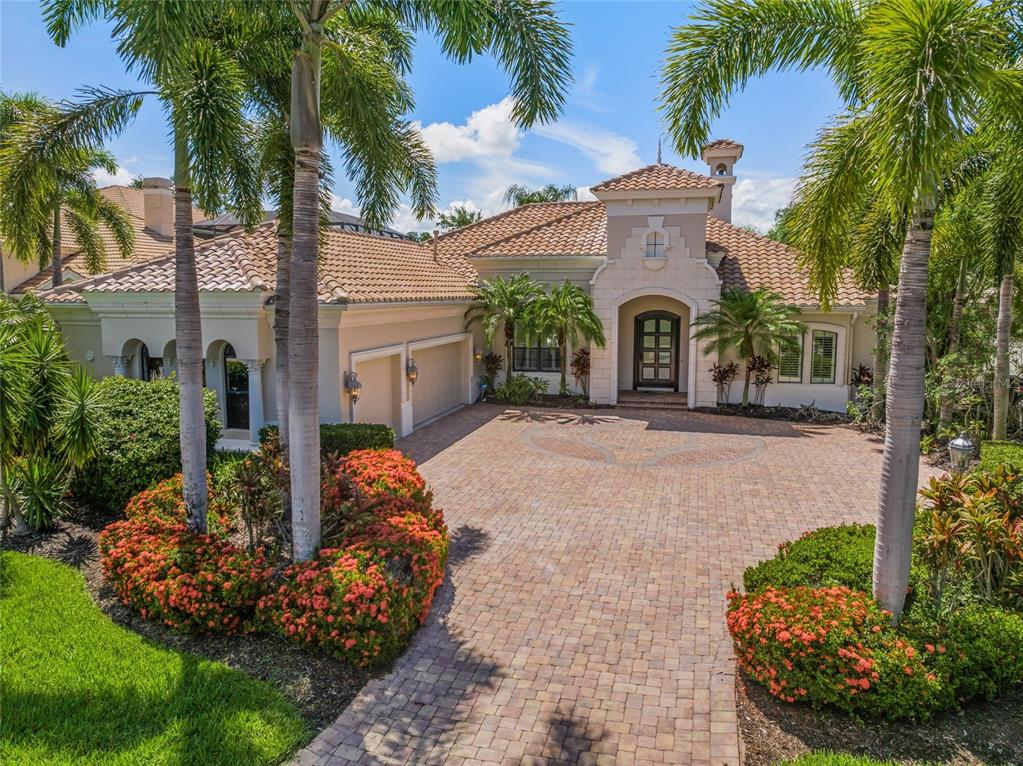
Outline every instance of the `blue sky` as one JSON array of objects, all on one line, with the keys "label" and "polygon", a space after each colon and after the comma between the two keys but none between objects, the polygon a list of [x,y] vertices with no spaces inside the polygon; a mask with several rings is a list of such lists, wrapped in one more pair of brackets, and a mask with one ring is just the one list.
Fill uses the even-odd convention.
[{"label": "blue sky", "polygon": [[[672,26],[683,22],[692,4],[677,2],[572,1],[560,4],[561,17],[571,26],[575,83],[559,122],[527,131],[516,130],[507,120],[508,77],[487,57],[461,67],[446,60],[430,37],[418,41],[414,69],[410,79],[418,103],[411,117],[420,123],[438,162],[441,207],[460,201],[493,214],[502,208],[501,196],[508,183],[569,184],[585,189],[603,179],[654,161],[661,124],[656,108],[660,64]],[[714,125],[713,136],[735,138],[747,147],[737,169],[734,221],[767,229],[776,209],[787,201],[807,143],[840,105],[829,81],[819,72],[772,75],[750,84]],[[136,87],[137,81],[123,70],[106,26],[98,23],[79,32],[66,49],[57,48],[47,37],[36,2],[0,0],[0,87],[9,91],[34,91],[53,99],[70,97],[81,85]],[[170,175],[171,162],[164,117],[156,104],[147,105],[134,124],[109,145],[121,166],[117,181],[137,175]],[[335,208],[352,211],[353,189],[340,172],[334,183]],[[665,144],[664,161],[703,171],[701,160],[676,156]],[[403,207],[394,222],[401,230],[430,228],[430,222],[417,223]]]}]

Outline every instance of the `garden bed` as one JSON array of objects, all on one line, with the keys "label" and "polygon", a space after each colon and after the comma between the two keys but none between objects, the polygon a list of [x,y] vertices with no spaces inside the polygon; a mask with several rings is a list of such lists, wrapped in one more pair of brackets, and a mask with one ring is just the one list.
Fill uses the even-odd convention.
[{"label": "garden bed", "polygon": [[736,698],[739,728],[745,755],[745,766],[767,766],[814,751],[828,749],[908,764],[941,764],[949,766],[1023,763],[1023,690],[1016,690],[995,702],[966,705],[961,711],[940,715],[929,721],[912,723],[857,720],[825,709],[815,710],[808,706],[788,704],[770,695],[766,689],[739,673],[736,682]]},{"label": "garden bed", "polygon": [[727,404],[714,407],[695,407],[691,411],[709,414],[808,423],[827,425],[842,425],[850,423],[850,417],[844,413],[833,412],[819,409],[812,406],[795,407],[765,406]]}]

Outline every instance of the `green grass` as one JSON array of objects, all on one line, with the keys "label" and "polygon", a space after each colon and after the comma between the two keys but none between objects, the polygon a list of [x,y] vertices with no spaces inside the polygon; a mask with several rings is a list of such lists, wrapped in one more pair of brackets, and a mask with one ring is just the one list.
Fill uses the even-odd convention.
[{"label": "green grass", "polygon": [[895,761],[880,761],[869,758],[853,756],[845,754],[825,752],[820,752],[802,756],[796,759],[784,762],[781,766],[899,766]]},{"label": "green grass", "polygon": [[307,738],[306,727],[294,707],[271,686],[218,663],[160,647],[117,625],[104,615],[87,594],[83,578],[76,570],[50,560],[9,552],[0,555],[0,651],[3,724],[0,734],[0,762],[5,764],[130,765],[241,764],[277,764]]},{"label": "green grass", "polygon": [[982,441],[981,446],[981,454],[979,467],[987,471],[1002,465],[1012,465],[1023,469],[1023,443],[1007,441]]}]

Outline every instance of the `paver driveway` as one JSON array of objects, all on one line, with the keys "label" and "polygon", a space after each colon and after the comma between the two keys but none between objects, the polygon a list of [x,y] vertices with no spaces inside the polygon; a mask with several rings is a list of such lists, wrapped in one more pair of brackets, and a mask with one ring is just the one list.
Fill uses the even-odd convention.
[{"label": "paver driveway", "polygon": [[774,553],[778,544],[812,527],[873,518],[880,463],[880,442],[850,430],[694,414],[632,414],[619,420],[608,413],[511,413],[476,405],[419,431],[400,445],[418,461],[448,519],[453,541],[448,577],[423,628],[389,675],[368,685],[343,715],[297,756],[301,764],[612,764],[738,764],[739,758],[734,697],[734,661],[723,617],[726,591],[747,565]]}]

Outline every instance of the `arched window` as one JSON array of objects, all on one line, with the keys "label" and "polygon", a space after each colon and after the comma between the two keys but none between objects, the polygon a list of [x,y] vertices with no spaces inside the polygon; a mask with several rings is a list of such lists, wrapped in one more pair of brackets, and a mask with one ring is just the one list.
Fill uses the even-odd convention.
[{"label": "arched window", "polygon": [[726,163],[719,163],[715,169],[715,174],[718,176],[724,176],[728,175],[728,169]]},{"label": "arched window", "polygon": [[660,258],[665,257],[665,238],[663,232],[653,231],[648,234],[646,238],[646,248],[645,255],[649,258]]}]

